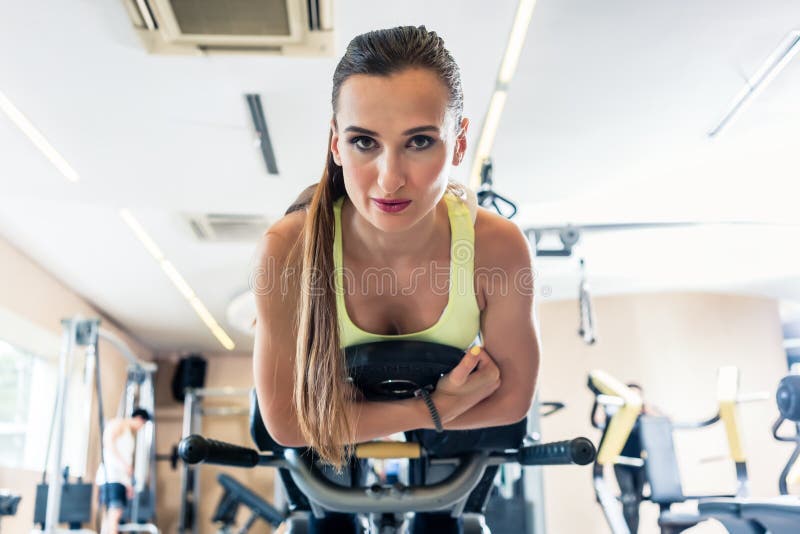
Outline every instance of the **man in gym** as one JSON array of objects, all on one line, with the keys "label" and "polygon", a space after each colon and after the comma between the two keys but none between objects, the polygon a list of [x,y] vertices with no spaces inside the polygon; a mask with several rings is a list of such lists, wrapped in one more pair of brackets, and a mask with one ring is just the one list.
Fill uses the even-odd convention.
[{"label": "man in gym", "polygon": [[133,497],[132,479],[133,475],[133,456],[135,445],[135,435],[151,418],[150,414],[142,408],[135,408],[129,418],[116,418],[111,420],[106,424],[103,436],[103,462],[99,467],[96,475],[95,482],[99,489],[98,494],[100,506],[105,508],[101,530],[101,534],[117,534],[120,520],[126,508],[128,500]]}]

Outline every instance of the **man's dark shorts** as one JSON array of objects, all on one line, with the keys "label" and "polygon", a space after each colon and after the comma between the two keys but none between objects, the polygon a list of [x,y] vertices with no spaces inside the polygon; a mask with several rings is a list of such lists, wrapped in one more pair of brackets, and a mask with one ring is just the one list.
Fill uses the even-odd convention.
[{"label": "man's dark shorts", "polygon": [[101,505],[105,505],[109,508],[119,508],[124,509],[127,504],[127,491],[125,486],[120,483],[108,483],[99,487],[99,501]]}]

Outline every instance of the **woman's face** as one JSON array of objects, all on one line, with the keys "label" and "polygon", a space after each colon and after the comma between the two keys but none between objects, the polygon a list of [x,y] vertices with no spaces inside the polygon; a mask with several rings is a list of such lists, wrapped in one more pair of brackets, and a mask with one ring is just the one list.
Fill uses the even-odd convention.
[{"label": "woman's face", "polygon": [[[435,207],[446,189],[450,166],[459,164],[466,149],[467,119],[463,119],[457,130],[453,113],[448,109],[449,97],[447,87],[432,71],[424,69],[408,69],[390,76],[352,75],[341,86],[335,121],[331,123],[332,131],[331,149],[335,162],[343,168],[344,183],[349,198],[361,215],[377,228],[387,232],[408,230]],[[402,201],[395,205],[383,201]]]}]

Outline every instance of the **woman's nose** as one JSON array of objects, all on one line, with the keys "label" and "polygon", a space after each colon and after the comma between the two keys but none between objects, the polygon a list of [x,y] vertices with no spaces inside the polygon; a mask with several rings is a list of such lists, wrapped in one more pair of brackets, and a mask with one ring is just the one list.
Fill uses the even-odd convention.
[{"label": "woman's nose", "polygon": [[402,156],[398,154],[386,153],[383,158],[382,164],[379,167],[378,185],[386,194],[392,194],[398,191],[405,183],[405,174],[403,166]]}]

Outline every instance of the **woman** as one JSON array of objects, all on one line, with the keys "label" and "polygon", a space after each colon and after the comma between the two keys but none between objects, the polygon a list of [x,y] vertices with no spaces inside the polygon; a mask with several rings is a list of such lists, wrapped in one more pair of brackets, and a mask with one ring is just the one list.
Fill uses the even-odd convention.
[{"label": "woman", "polygon": [[[347,460],[350,445],[400,432],[435,427],[425,403],[419,398],[387,403],[361,401],[347,385],[342,348],[359,343],[393,339],[415,339],[451,345],[467,351],[459,366],[440,380],[432,397],[445,430],[466,430],[513,424],[525,418],[533,395],[539,360],[533,316],[532,262],[526,239],[513,223],[482,209],[472,217],[465,190],[447,180],[451,166],[460,164],[465,154],[468,120],[462,117],[463,101],[459,70],[440,37],[422,27],[401,27],[367,33],[352,39],[334,74],[327,163],[320,182],[267,231],[262,241],[257,288],[257,316],[254,369],[257,394],[265,425],[274,439],[284,446],[311,446],[322,459],[338,467]],[[467,352],[479,332],[484,346]]]}]

